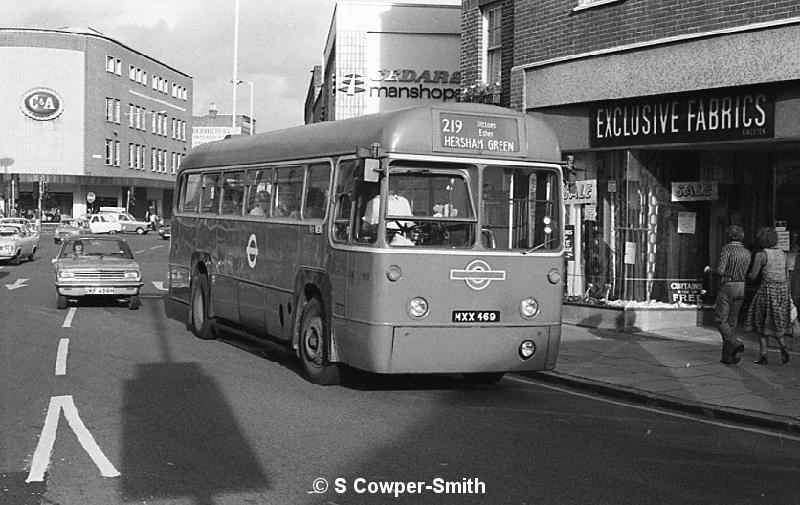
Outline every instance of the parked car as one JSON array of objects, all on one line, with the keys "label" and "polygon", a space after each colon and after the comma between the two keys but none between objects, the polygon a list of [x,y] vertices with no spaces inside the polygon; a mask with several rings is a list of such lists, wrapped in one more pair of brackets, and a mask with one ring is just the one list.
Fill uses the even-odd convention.
[{"label": "parked car", "polygon": [[61,243],[66,238],[76,235],[84,235],[91,234],[91,229],[89,223],[86,219],[76,218],[68,218],[61,220],[54,233],[54,243],[57,244]]},{"label": "parked car", "polygon": [[158,226],[158,234],[165,240],[169,240],[171,237],[171,227],[170,223],[165,222],[161,220]]},{"label": "parked car", "polygon": [[140,306],[139,292],[143,284],[141,269],[125,239],[121,237],[102,235],[71,236],[62,242],[57,255],[53,260],[58,309],[63,309],[67,307],[69,299],[91,296],[109,297],[126,300],[130,310],[137,310]]},{"label": "parked car", "polygon": [[0,224],[20,224],[25,226],[31,230],[38,233],[37,227],[35,223],[26,218],[14,217],[5,217],[0,219]]},{"label": "parked car", "polygon": [[12,223],[0,223],[0,261],[9,261],[15,265],[19,264],[19,260],[23,257],[27,257],[28,261],[33,261],[35,253],[38,247],[39,238],[39,234],[22,224]]},{"label": "parked car", "polygon": [[135,232],[140,235],[146,234],[149,231],[151,227],[149,222],[143,220],[139,220],[129,213],[125,212],[101,212],[102,215],[108,216],[117,221],[121,226],[121,232]]},{"label": "parked car", "polygon": [[89,222],[90,227],[93,234],[100,234],[107,233],[113,235],[116,233],[121,232],[122,228],[121,224],[108,215],[100,213],[102,214],[86,214],[80,217]]}]

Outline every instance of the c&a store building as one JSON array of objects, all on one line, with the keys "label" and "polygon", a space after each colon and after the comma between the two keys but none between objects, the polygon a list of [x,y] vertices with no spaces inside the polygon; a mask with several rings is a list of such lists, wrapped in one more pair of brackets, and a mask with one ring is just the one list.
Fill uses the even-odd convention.
[{"label": "c&a store building", "polygon": [[568,294],[579,298],[697,304],[713,302],[717,283],[704,270],[705,266],[716,267],[728,224],[741,224],[746,232],[745,244],[755,250],[755,234],[759,227],[779,225],[782,247],[788,252],[797,252],[800,222],[800,5],[790,1],[558,0],[546,2],[465,0],[463,15],[467,30],[462,36],[462,82],[491,77],[493,68],[501,82],[501,104],[544,118],[557,132],[568,168],[567,228],[575,243],[568,264]]},{"label": "c&a store building", "polygon": [[90,31],[0,28],[0,66],[3,77],[0,89],[0,194],[3,214],[35,215],[40,203],[45,221],[57,213],[75,216],[104,207],[124,207],[140,218],[153,206],[161,216],[170,211],[175,173],[188,148],[187,131],[191,134],[192,81],[190,76],[98,32]]}]

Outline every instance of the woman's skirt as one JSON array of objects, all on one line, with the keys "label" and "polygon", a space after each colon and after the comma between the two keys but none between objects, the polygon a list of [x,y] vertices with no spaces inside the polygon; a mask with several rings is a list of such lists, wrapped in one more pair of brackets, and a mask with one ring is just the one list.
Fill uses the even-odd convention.
[{"label": "woman's skirt", "polygon": [[762,281],[755,294],[748,311],[746,326],[763,335],[780,337],[785,333],[792,323],[790,319],[790,306],[788,284],[783,282]]}]

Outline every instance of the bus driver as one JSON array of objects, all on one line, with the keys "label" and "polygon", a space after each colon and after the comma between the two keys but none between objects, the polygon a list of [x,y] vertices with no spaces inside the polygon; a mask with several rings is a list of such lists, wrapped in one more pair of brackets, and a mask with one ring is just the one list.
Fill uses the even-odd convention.
[{"label": "bus driver", "polygon": [[[363,217],[365,233],[374,235],[377,228],[380,206],[380,195],[376,195],[367,203]],[[411,206],[408,200],[402,195],[398,195],[394,189],[390,189],[388,197],[387,215],[412,216]],[[399,222],[393,220],[386,223],[387,231],[394,232],[396,237],[400,229],[400,225],[407,226],[413,225],[413,222],[409,221]]]}]

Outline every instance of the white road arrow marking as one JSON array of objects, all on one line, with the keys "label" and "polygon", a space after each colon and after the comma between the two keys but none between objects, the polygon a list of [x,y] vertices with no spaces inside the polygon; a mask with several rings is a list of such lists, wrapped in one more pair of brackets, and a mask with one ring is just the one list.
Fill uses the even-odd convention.
[{"label": "white road arrow marking", "polygon": [[6,284],[6,286],[8,290],[14,290],[22,287],[26,287],[28,285],[24,284],[24,283],[28,281],[28,279],[20,278],[21,279],[17,279],[14,283],[10,284]]},{"label": "white road arrow marking", "polygon": [[81,420],[76,409],[72,396],[55,396],[51,398],[42,433],[32,459],[31,468],[26,482],[41,482],[50,463],[52,450],[55,442],[58,423],[62,409],[70,427],[76,435],[82,447],[90,456],[104,477],[117,477],[121,475],[103,453],[91,434]]},{"label": "white road arrow marking", "polygon": [[152,283],[156,289],[163,291],[167,291],[167,287],[166,289],[163,285],[164,283],[160,281],[152,281]]}]

